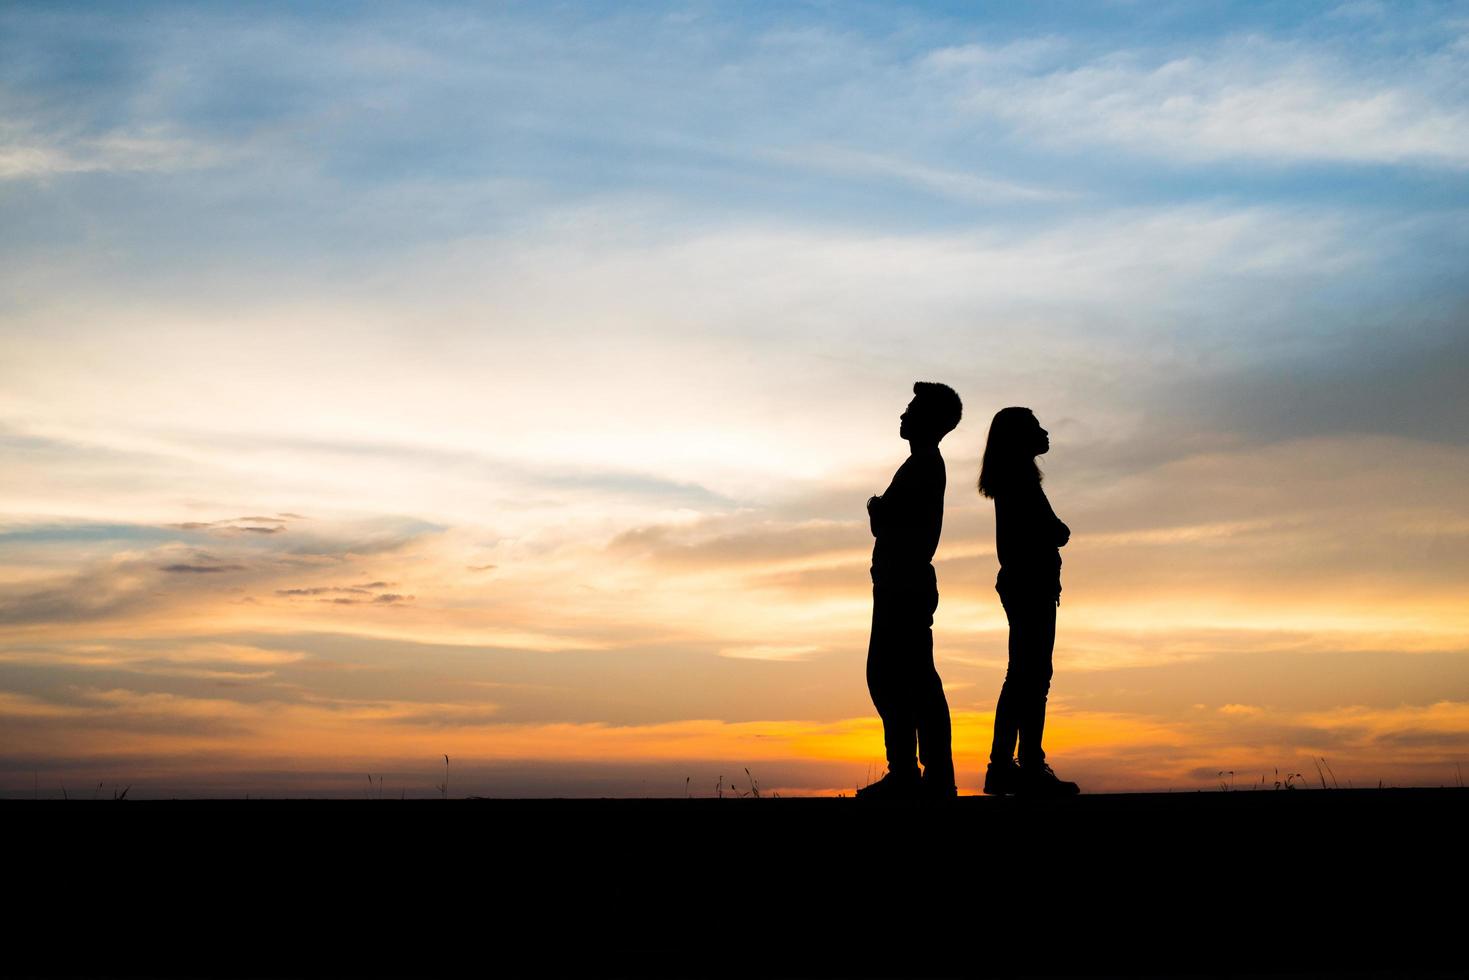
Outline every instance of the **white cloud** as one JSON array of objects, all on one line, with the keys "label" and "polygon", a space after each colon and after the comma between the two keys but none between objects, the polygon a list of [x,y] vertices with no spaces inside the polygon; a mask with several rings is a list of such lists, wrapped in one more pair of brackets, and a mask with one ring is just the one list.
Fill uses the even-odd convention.
[{"label": "white cloud", "polygon": [[964,202],[980,204],[1015,201],[1055,201],[1076,198],[1075,192],[1010,180],[981,173],[955,170],[927,165],[916,160],[828,145],[817,144],[770,151],[758,155],[768,159],[837,175],[884,178]]},{"label": "white cloud", "polygon": [[226,157],[222,150],[193,139],[148,132],[117,132],[94,138],[69,138],[41,136],[16,127],[0,125],[0,180],[40,179],[68,174],[96,172],[170,172],[205,168],[219,164]]},{"label": "white cloud", "polygon": [[934,52],[924,67],[951,86],[951,94],[974,115],[1002,119],[1024,134],[1049,145],[1110,144],[1134,152],[1193,162],[1227,159],[1291,162],[1316,161],[1420,164],[1458,169],[1469,166],[1469,111],[1463,104],[1460,80],[1469,68],[1462,51],[1429,52],[1396,64],[1351,63],[1323,48],[1247,36],[1226,39],[1208,48],[1184,53],[1118,50],[1078,63],[1053,57],[1043,69],[1028,47],[1023,58],[1009,56],[1007,49],[965,47]]},{"label": "white cloud", "polygon": [[[31,433],[156,457],[111,465],[142,493],[157,496],[159,475],[186,464],[215,474],[247,499],[299,510],[325,496],[398,513],[429,495],[450,514],[467,500],[482,508],[487,477],[500,486],[525,485],[516,472],[636,473],[737,498],[795,479],[828,477],[872,458],[871,433],[891,430],[894,406],[873,394],[889,391],[900,408],[913,375],[942,373],[962,389],[998,398],[1041,383],[1039,364],[1068,365],[1044,383],[1067,400],[1061,413],[1107,411],[1088,402],[1099,379],[1166,366],[1180,322],[1202,343],[1214,326],[1240,338],[1242,315],[1293,298],[1302,284],[1368,267],[1393,238],[1369,234],[1326,210],[1190,207],[1104,211],[1041,231],[991,228],[960,233],[896,235],[764,226],[653,232],[638,214],[619,210],[581,221],[554,220],[514,241],[466,240],[393,257],[384,269],[341,283],[324,274],[309,302],[262,287],[260,300],[221,307],[206,287],[151,298],[129,281],[118,295],[53,294],[0,337],[1,411]],[[22,513],[49,513],[59,491],[51,484],[46,500],[27,494]],[[440,473],[430,484],[391,473],[405,465]],[[347,469],[331,447],[362,447]],[[229,370],[206,370],[222,348],[229,350]],[[541,484],[560,504],[576,488]],[[609,483],[595,506],[605,512],[618,490]],[[300,497],[278,496],[288,478]]]}]

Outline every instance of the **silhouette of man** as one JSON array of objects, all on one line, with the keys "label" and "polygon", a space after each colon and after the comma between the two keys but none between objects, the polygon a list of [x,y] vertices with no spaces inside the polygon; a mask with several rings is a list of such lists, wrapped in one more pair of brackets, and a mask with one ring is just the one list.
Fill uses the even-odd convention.
[{"label": "silhouette of man", "polygon": [[867,506],[874,543],[871,572],[873,584],[873,617],[867,663],[867,686],[883,723],[888,772],[882,779],[858,791],[858,798],[952,797],[956,795],[948,705],[933,660],[932,618],[939,599],[932,560],[941,534],[946,472],[937,444],[959,423],[963,407],[954,390],[939,383],[919,382],[914,384],[914,397],[901,417],[899,435],[910,443],[910,454],[881,495],[870,498]]}]

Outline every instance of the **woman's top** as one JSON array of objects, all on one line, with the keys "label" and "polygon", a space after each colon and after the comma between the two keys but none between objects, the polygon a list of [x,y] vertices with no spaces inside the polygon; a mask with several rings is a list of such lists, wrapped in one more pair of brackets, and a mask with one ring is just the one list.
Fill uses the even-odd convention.
[{"label": "woman's top", "polygon": [[1070,530],[1054,513],[1040,485],[1037,481],[1012,487],[994,496],[996,519],[996,540],[1000,569],[996,587],[1002,591],[1018,590],[1039,591],[1059,596],[1061,559],[1059,549],[1069,541]]}]

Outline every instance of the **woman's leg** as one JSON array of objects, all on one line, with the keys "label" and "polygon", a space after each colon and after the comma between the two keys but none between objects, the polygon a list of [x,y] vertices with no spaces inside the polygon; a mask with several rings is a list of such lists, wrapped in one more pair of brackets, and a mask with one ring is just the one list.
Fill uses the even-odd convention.
[{"label": "woman's leg", "polygon": [[[1043,594],[1026,598],[1020,620],[1023,683],[1016,710],[1019,746],[1018,760],[1022,768],[1042,766],[1045,760],[1042,742],[1048,693],[1052,677],[1057,608],[1052,597]],[[1016,622],[1012,620],[1012,643],[1016,633]],[[1015,655],[1012,645],[1012,664]]]},{"label": "woman's leg", "polygon": [[1008,663],[1006,675],[996,707],[994,736],[991,752],[991,763],[1008,763],[1019,744],[1019,761],[1022,766],[1040,765],[1045,758],[1041,745],[1049,686],[1053,672],[1052,663],[1055,635],[1056,609],[1053,599],[1047,596],[1009,590],[1000,595],[1009,623]]},{"label": "woman's leg", "polygon": [[997,701],[990,762],[997,765],[1008,765],[1014,758],[1019,727],[1018,722],[1018,696],[1022,671],[1016,666],[1023,661],[1023,655],[1018,653],[1021,638],[1016,629],[1018,606],[1002,591],[1000,597],[1010,625],[1008,645],[1008,662],[1006,675]]}]

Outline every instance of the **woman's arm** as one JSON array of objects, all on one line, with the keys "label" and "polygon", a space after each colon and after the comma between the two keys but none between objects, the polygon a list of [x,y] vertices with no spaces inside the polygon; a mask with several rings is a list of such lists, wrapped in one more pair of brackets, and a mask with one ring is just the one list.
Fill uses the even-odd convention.
[{"label": "woman's arm", "polygon": [[1068,543],[1070,535],[1070,528],[1057,517],[1043,491],[1041,497],[1045,517],[1049,519],[1051,530],[1051,535],[1057,548],[1063,547]]}]

